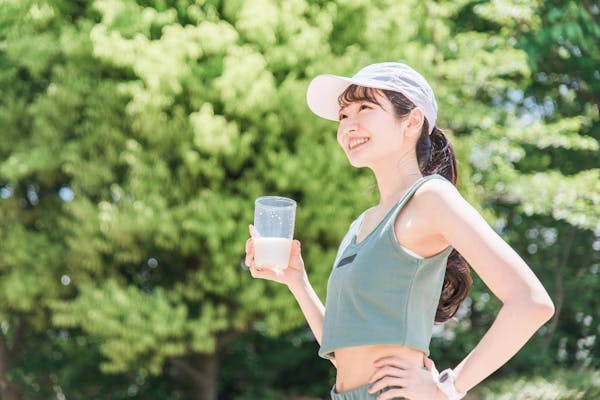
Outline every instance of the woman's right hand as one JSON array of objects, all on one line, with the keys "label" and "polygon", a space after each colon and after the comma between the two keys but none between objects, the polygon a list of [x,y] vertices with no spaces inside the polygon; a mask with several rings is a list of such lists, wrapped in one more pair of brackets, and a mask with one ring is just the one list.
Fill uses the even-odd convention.
[{"label": "woman's right hand", "polygon": [[251,224],[249,227],[250,237],[246,243],[246,252],[245,263],[249,268],[252,277],[257,278],[270,280],[285,284],[290,287],[301,284],[306,280],[306,273],[303,260],[302,261],[300,241],[293,239],[288,266],[288,267],[281,270],[274,270],[256,265],[254,261],[255,250],[253,237],[256,236],[254,228]]}]

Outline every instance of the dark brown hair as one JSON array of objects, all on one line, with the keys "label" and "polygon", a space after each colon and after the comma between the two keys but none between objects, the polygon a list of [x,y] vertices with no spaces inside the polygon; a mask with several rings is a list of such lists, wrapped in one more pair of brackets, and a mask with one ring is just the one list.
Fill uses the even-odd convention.
[{"label": "dark brown hair", "polygon": [[[420,171],[424,175],[440,174],[456,186],[458,180],[456,161],[453,148],[445,133],[436,126],[430,135],[428,121],[424,119],[421,133],[416,145],[416,153]],[[435,317],[435,321],[440,323],[445,322],[455,315],[460,305],[469,294],[472,284],[468,263],[454,248],[448,258],[442,291]],[[379,93],[385,95],[392,104],[398,118],[404,118],[416,105],[402,94],[394,91],[367,88],[351,84],[338,98],[338,102],[341,108],[355,101],[367,101],[381,105],[375,96]]]}]

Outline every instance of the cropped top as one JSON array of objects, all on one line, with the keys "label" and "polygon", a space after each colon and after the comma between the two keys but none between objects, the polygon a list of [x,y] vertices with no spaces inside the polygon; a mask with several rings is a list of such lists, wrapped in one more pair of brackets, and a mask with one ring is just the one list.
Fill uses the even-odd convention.
[{"label": "cropped top", "polygon": [[351,346],[382,344],[401,345],[421,350],[428,356],[434,320],[442,289],[448,257],[452,250],[452,245],[430,257],[418,257],[398,244],[394,231],[396,216],[420,186],[429,179],[446,179],[440,175],[434,174],[422,178],[415,182],[399,201],[387,214],[373,231],[358,244],[356,236],[364,217],[365,211],[353,222],[341,243],[328,280],[322,342],[318,353],[321,358],[332,359],[336,349]]}]

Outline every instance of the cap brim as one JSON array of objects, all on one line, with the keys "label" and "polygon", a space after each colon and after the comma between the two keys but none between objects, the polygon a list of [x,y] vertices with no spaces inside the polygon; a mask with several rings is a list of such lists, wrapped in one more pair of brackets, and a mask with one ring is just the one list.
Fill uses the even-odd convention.
[{"label": "cap brim", "polygon": [[308,87],[306,97],[307,103],[312,112],[321,117],[330,120],[335,121],[339,121],[339,108],[338,99],[347,87],[353,84],[368,87],[380,89],[392,89],[384,83],[375,80],[355,79],[336,75],[324,74],[316,77],[311,81]]},{"label": "cap brim", "polygon": [[307,103],[312,112],[321,117],[329,120],[338,121],[339,117],[339,111],[338,98],[348,86],[352,84],[351,78],[333,75],[319,75],[312,80],[308,87],[306,97]]}]

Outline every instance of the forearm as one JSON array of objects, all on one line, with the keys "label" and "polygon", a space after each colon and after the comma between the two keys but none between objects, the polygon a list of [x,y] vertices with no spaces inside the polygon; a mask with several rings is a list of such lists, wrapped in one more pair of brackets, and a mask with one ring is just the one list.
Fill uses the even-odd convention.
[{"label": "forearm", "polygon": [[289,286],[290,290],[298,303],[319,345],[321,344],[322,338],[323,324],[325,308],[323,304],[317,295],[307,278],[306,277],[303,281],[293,286]]},{"label": "forearm", "polygon": [[457,376],[455,384],[457,390],[463,392],[470,389],[490,375],[516,354],[519,350],[552,315],[552,310],[547,306],[536,305],[530,302],[515,302],[508,304],[504,304],[490,328],[477,345],[468,355],[454,370]]}]

